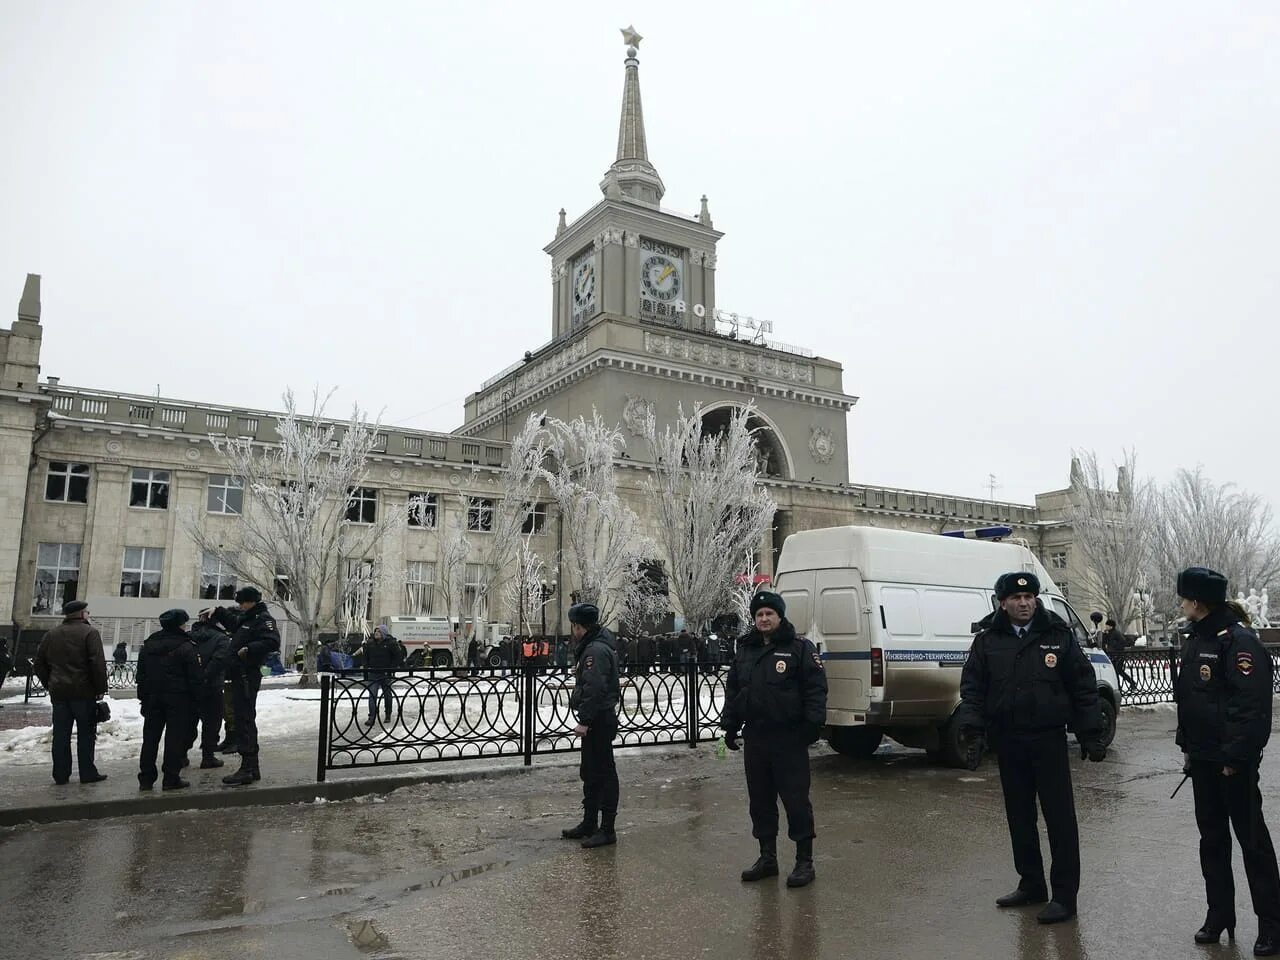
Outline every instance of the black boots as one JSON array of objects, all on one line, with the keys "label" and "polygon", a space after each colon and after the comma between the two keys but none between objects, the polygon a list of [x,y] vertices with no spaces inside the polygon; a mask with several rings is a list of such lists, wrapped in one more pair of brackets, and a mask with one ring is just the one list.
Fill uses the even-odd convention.
[{"label": "black boots", "polygon": [[176,777],[171,779],[167,777],[162,781],[162,791],[176,790],[188,788],[190,785],[189,781]]},{"label": "black boots", "polygon": [[797,841],[796,863],[793,870],[786,880],[786,885],[790,888],[798,888],[806,886],[814,881],[816,875],[812,860],[812,837]]},{"label": "black boots", "polygon": [[584,801],[583,818],[577,825],[571,828],[562,829],[561,833],[562,839],[583,840],[594,835],[598,828],[598,808],[588,807]]},{"label": "black boots", "polygon": [[1076,908],[1059,902],[1051,900],[1044,909],[1038,913],[1036,919],[1041,924],[1053,924],[1063,922],[1076,916]]},{"label": "black boots", "polygon": [[234,786],[248,785],[261,779],[257,757],[246,757],[242,755],[240,768],[233,774],[222,779],[223,785]]},{"label": "black boots", "polygon": [[581,842],[582,848],[589,849],[616,844],[617,840],[615,829],[615,821],[616,813],[606,813],[602,815],[600,828]]},{"label": "black boots", "polygon": [[746,882],[754,882],[768,877],[777,876],[779,872],[776,851],[776,838],[759,838],[760,856],[751,867],[741,872],[741,881]]},{"label": "black boots", "polygon": [[1012,908],[1045,903],[1048,899],[1047,891],[1033,891],[1019,887],[1010,893],[996,899],[996,906],[1003,908]]},{"label": "black boots", "polygon": [[1194,941],[1198,944],[1218,944],[1223,930],[1227,932],[1229,941],[1234,941],[1235,920],[1220,922],[1209,916],[1202,926],[1194,935]]},{"label": "black boots", "polygon": [[[1280,955],[1280,938],[1271,933],[1260,932],[1253,948],[1253,955],[1260,957]],[[1233,928],[1228,928],[1229,934],[1233,934]]]},{"label": "black boots", "polygon": [[220,758],[211,753],[204,756],[200,765],[200,769],[209,769],[222,767],[226,764]]}]

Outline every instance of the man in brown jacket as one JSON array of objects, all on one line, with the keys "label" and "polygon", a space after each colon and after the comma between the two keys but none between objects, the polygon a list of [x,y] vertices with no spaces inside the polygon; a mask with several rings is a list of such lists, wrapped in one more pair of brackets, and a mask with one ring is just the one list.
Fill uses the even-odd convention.
[{"label": "man in brown jacket", "polygon": [[72,723],[76,725],[78,766],[81,784],[95,783],[108,778],[97,771],[94,761],[96,730],[96,701],[105,697],[108,686],[106,662],[101,635],[90,623],[86,602],[77,600],[68,603],[63,607],[64,622],[47,633],[40,642],[34,662],[35,673],[49,693],[53,714],[53,739],[52,743],[53,777],[59,786],[68,783],[72,770],[70,743]]}]

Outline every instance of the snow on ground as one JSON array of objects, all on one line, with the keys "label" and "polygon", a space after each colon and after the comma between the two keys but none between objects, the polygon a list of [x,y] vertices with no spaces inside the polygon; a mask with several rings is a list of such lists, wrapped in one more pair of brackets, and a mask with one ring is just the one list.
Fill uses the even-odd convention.
[{"label": "snow on ground", "polygon": [[[274,736],[316,735],[319,715],[319,691],[302,691],[290,689],[262,689],[258,699],[258,727]],[[140,752],[143,721],[137,699],[109,699],[112,719],[98,726],[96,753],[99,758],[110,760],[136,758]],[[0,731],[0,766],[13,765],[46,764],[50,755],[52,731],[50,725],[25,727],[16,730]]]}]

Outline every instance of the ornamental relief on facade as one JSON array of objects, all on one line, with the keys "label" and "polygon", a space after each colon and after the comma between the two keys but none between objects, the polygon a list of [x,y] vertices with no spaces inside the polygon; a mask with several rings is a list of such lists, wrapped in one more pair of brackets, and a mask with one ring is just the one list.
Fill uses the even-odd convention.
[{"label": "ornamental relief on facade", "polygon": [[654,402],[642,396],[628,395],[627,400],[623,413],[623,422],[630,433],[635,436],[644,436],[648,418],[654,411],[655,407]]},{"label": "ornamental relief on facade", "polygon": [[809,450],[815,462],[826,464],[831,461],[835,452],[835,443],[831,432],[825,428],[818,426],[812,426],[810,431]]},{"label": "ornamental relief on facade", "polygon": [[814,369],[812,365],[770,356],[763,356],[717,344],[704,343],[674,336],[657,334],[645,331],[644,344],[646,352],[675,359],[687,360],[746,374],[812,385],[814,378]]},{"label": "ornamental relief on facade", "polygon": [[538,384],[549,379],[585,357],[588,351],[587,339],[583,338],[538,363],[526,366],[510,380],[494,385],[488,395],[480,399],[477,404],[477,414],[482,415],[502,406],[504,393],[509,392],[520,395]]}]

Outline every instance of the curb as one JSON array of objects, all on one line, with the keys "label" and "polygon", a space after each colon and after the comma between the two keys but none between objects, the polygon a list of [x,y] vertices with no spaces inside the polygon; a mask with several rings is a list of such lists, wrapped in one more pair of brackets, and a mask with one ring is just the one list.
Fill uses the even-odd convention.
[{"label": "curb", "polygon": [[162,794],[157,787],[155,795],[141,793],[133,798],[24,807],[0,808],[0,827],[11,827],[28,823],[53,823],[77,820],[93,820],[168,812],[306,803],[321,799],[332,802],[354,799],[361,796],[390,793],[403,787],[439,783],[453,783],[518,775],[530,772],[534,768],[512,765],[459,771],[362,778],[311,783],[224,789],[216,792]]}]

